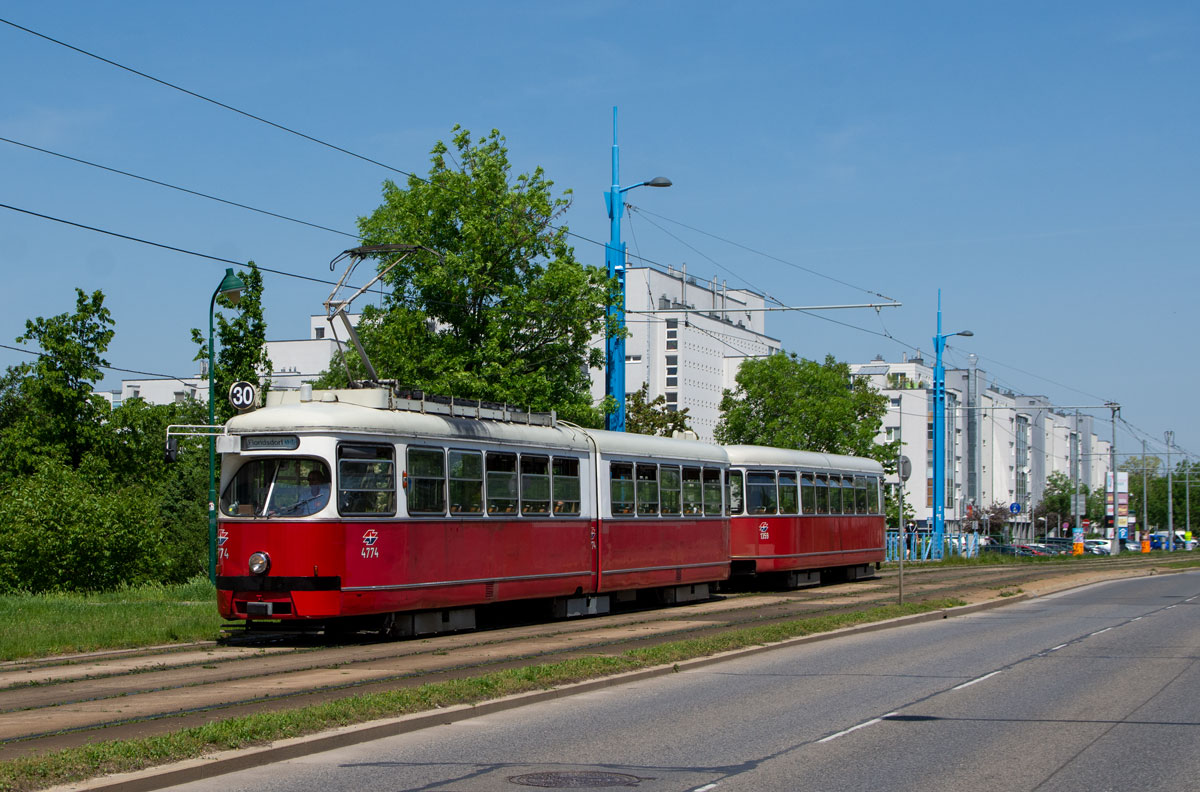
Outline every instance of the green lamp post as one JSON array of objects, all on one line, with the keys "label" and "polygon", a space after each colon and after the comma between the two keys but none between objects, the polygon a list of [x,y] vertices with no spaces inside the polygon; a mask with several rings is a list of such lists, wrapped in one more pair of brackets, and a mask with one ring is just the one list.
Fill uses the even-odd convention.
[{"label": "green lamp post", "polygon": [[215,301],[219,295],[225,296],[236,306],[245,285],[232,268],[227,268],[225,275],[213,294],[210,303],[210,313],[208,349],[208,369],[209,391],[208,396],[209,444],[209,501],[208,506],[209,528],[209,576],[211,581],[215,583],[216,575],[217,532],[217,511],[215,433],[214,366],[214,325]]}]

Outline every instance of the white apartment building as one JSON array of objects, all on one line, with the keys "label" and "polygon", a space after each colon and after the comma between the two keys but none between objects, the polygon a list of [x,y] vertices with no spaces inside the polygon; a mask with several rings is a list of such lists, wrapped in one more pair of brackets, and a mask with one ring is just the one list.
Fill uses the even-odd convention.
[{"label": "white apartment building", "polygon": [[[337,339],[332,333],[329,322],[324,315],[311,315],[309,319],[308,337],[301,339],[286,339],[266,342],[267,353],[273,365],[273,372],[269,380],[271,389],[298,389],[303,382],[314,380],[329,367],[335,353],[346,348],[350,344],[343,327],[339,324]],[[184,401],[191,398],[206,404],[208,400],[207,360],[197,361],[200,369],[195,376],[184,378],[147,378],[122,380],[120,390],[99,393],[115,407],[127,399],[139,397],[152,404],[163,404]],[[350,315],[351,323],[356,326],[361,315]]]},{"label": "white apartment building", "polygon": [[[711,441],[719,418],[719,405],[724,389],[734,389],[737,370],[743,360],[770,355],[781,351],[780,341],[765,334],[765,297],[749,290],[728,288],[724,282],[699,280],[686,272],[686,266],[677,270],[669,267],[666,272],[646,267],[630,267],[626,273],[626,324],[630,334],[626,341],[626,390],[631,395],[647,383],[649,400],[664,396],[668,410],[689,410],[689,424],[702,440]],[[591,395],[597,403],[605,397],[604,370],[593,370]],[[601,336],[592,340],[592,346],[604,349],[605,339]]]},{"label": "white apartment building", "polygon": [[[974,520],[992,504],[1020,504],[1022,510],[1013,520],[1016,534],[1030,536],[1029,508],[1041,501],[1049,474],[1056,471],[1078,479],[1092,489],[1103,487],[1110,445],[1093,434],[1093,416],[1068,414],[1055,410],[1046,397],[1014,394],[988,385],[986,374],[972,363],[969,369],[953,369],[946,371],[945,520],[952,530]],[[905,488],[905,501],[912,506],[919,527],[933,523],[933,367],[920,357],[905,358],[897,364],[878,358],[866,364],[850,365],[855,375],[865,377],[890,400],[879,440],[901,439],[913,469]]]}]

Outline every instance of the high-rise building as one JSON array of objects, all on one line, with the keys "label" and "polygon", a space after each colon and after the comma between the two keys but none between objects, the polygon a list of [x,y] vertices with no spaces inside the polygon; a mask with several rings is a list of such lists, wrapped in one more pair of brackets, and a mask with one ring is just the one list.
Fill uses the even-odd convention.
[{"label": "high-rise building", "polygon": [[[711,441],[719,418],[719,406],[724,389],[734,389],[737,370],[743,360],[779,353],[780,341],[765,334],[765,297],[752,291],[728,288],[722,281],[697,279],[684,268],[663,270],[634,266],[626,272],[626,323],[629,333],[626,343],[625,377],[627,393],[633,394],[646,383],[649,401],[663,395],[668,410],[688,410],[689,424],[701,440]],[[598,403],[605,395],[604,371],[592,371],[592,397]],[[598,336],[591,344],[603,350],[605,339]]]}]

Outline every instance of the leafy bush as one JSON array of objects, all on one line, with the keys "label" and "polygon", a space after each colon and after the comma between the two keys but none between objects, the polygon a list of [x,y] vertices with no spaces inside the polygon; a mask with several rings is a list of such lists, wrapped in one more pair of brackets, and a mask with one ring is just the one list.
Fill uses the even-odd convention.
[{"label": "leafy bush", "polygon": [[31,475],[10,481],[0,496],[0,591],[105,590],[124,584],[181,579],[194,572],[168,540],[160,498],[140,484],[116,489],[104,485],[96,486],[78,472],[61,463],[46,461]]}]

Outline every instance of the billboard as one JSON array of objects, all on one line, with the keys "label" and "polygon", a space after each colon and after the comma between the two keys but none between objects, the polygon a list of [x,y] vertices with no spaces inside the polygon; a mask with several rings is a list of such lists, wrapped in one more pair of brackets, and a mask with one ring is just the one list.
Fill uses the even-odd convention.
[{"label": "billboard", "polygon": [[[1115,526],[1119,529],[1127,529],[1129,525],[1129,474],[1125,471],[1118,471],[1117,475],[1116,512]],[[1113,476],[1111,472],[1106,475],[1106,516],[1113,516],[1114,510]]]}]

